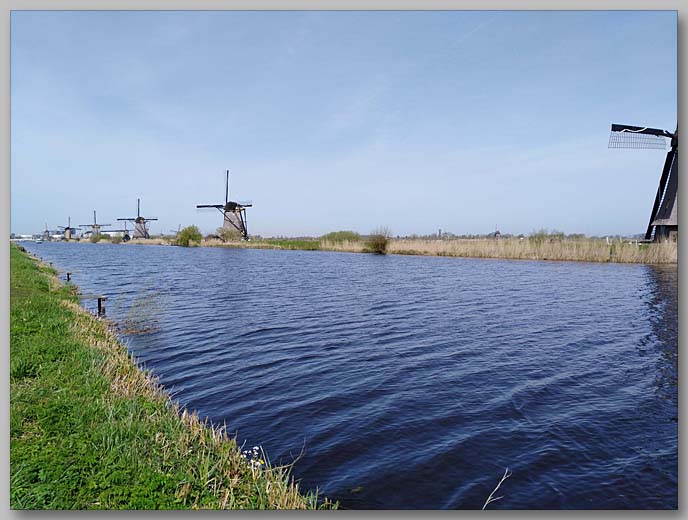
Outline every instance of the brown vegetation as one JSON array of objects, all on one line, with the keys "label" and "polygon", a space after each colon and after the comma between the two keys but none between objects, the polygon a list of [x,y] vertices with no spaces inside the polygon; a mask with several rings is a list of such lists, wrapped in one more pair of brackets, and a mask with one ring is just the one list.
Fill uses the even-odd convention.
[{"label": "brown vegetation", "polygon": [[615,239],[609,243],[604,239],[553,239],[544,241],[514,238],[506,239],[461,239],[443,240],[397,239],[391,240],[388,249],[388,253],[483,258],[577,261],[635,263],[646,263],[653,264],[677,262],[677,243],[667,242],[646,244]]}]

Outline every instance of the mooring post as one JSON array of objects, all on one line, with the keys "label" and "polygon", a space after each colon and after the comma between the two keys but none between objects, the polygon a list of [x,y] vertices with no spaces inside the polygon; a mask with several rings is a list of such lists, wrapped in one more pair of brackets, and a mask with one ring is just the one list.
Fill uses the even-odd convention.
[{"label": "mooring post", "polygon": [[67,272],[66,274],[67,278],[66,277],[68,283],[70,280],[71,272]]},{"label": "mooring post", "polygon": [[104,296],[98,296],[98,316],[104,316],[105,314],[105,300],[108,299]]}]

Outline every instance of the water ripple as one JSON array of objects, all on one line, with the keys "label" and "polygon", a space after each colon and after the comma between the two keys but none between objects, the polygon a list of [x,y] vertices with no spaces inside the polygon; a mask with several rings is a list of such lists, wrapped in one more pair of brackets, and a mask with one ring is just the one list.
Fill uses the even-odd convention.
[{"label": "water ripple", "polygon": [[183,405],[227,426],[243,442],[262,445],[274,462],[291,462],[301,454],[293,472],[305,488],[315,488],[351,508],[480,508],[507,466],[514,472],[501,488],[504,498],[490,507],[539,509],[558,508],[677,508],[678,356],[677,268],[651,266],[362,255],[314,252],[46,243],[26,247],[70,272],[84,291],[108,294],[108,316],[116,321],[125,318],[135,301],[156,301],[157,332],[124,337],[136,359],[152,370]]}]

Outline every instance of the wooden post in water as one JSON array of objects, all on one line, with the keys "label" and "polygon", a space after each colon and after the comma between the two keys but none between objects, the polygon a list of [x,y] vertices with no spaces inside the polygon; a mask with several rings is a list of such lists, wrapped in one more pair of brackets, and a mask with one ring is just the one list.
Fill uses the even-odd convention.
[{"label": "wooden post in water", "polygon": [[105,314],[105,303],[106,297],[101,295],[102,296],[98,296],[98,316],[104,316]]},{"label": "wooden post in water", "polygon": [[66,275],[67,282],[71,281],[70,280],[71,272],[67,272]]}]

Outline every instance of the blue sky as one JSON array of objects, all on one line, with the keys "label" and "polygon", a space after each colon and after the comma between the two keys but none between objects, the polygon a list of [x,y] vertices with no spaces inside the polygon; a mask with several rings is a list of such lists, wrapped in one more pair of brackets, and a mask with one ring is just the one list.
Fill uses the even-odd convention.
[{"label": "blue sky", "polygon": [[608,150],[609,127],[612,122],[675,129],[677,114],[676,12],[487,12],[44,12],[14,11],[11,20],[11,231],[24,234],[59,225],[89,223],[95,208],[104,223],[135,214],[137,197],[142,198],[142,214],[161,219],[150,227],[153,234],[194,223],[209,233],[222,223],[220,214],[198,212],[194,205],[224,200],[224,170],[231,169],[230,198],[254,201],[248,212],[249,232],[264,235],[318,235],[342,228],[366,233],[384,224],[396,235],[434,233],[439,228],[459,234],[492,232],[525,233],[544,228],[595,235],[644,233],[665,156],[660,150]]}]

